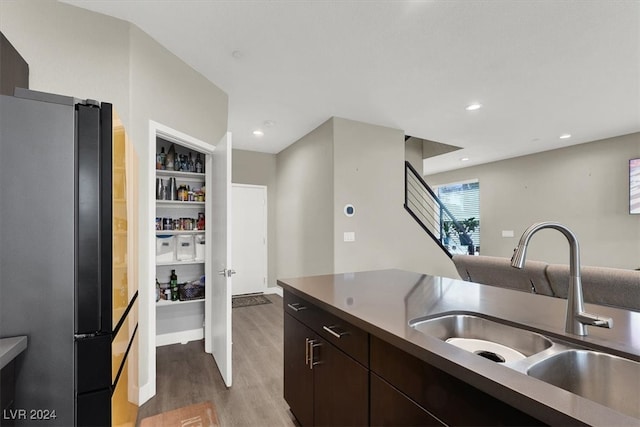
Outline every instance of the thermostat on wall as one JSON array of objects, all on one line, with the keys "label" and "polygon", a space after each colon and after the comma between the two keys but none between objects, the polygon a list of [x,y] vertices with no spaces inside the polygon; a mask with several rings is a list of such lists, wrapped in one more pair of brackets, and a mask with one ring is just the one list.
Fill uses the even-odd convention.
[{"label": "thermostat on wall", "polygon": [[354,216],[355,212],[355,209],[353,205],[351,204],[346,204],[344,208],[344,213],[347,217],[351,217]]}]

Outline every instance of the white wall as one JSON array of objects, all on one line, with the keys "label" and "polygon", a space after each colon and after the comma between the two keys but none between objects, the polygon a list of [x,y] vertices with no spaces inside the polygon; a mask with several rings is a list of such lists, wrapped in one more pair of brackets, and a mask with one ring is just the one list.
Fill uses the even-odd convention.
[{"label": "white wall", "polygon": [[[581,247],[582,265],[588,265],[630,269],[640,268],[640,215],[629,215],[629,192],[628,159],[640,157],[640,133],[617,137],[439,174],[424,177],[430,185],[435,185],[478,178],[480,183],[481,251],[483,255],[510,257],[523,231],[534,222],[553,220],[567,225],[578,237]],[[551,230],[543,230],[531,240],[528,258],[555,263],[568,264],[568,246],[564,237]],[[515,238],[501,238],[501,230],[514,230]]]},{"label": "white wall", "polygon": [[333,244],[333,122],[329,120],[277,155],[277,230],[278,234],[277,247],[277,278],[283,278],[332,273],[334,269]]},{"label": "white wall", "polygon": [[[277,274],[279,278],[327,273],[358,271],[374,269],[397,268],[459,278],[452,262],[432,241],[403,208],[405,143],[402,131],[339,118],[333,118],[277,155],[278,193],[278,267]],[[356,211],[355,217],[346,217],[343,213],[343,206],[348,203],[354,204]],[[344,231],[355,231],[356,242],[343,242]]]},{"label": "white wall", "polygon": [[[334,240],[334,263],[336,272],[343,272],[395,268],[450,277],[459,277],[451,261],[404,209],[404,174],[405,144],[403,131],[334,117]],[[356,213],[353,217],[344,216],[343,208],[348,203],[355,205]],[[356,242],[344,242],[343,235],[344,231],[355,231]]]},{"label": "white wall", "polygon": [[126,127],[130,124],[129,109],[129,24],[120,20],[101,15],[82,9],[47,0],[14,1],[0,0],[0,29],[29,65],[31,89],[71,96],[82,99],[88,98],[113,103]]}]

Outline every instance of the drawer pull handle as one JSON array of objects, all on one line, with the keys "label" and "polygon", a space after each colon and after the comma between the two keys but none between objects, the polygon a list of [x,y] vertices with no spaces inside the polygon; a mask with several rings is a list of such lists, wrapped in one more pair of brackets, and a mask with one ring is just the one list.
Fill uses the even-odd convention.
[{"label": "drawer pull handle", "polygon": [[332,335],[337,338],[341,338],[343,336],[348,335],[348,332],[342,330],[333,324],[332,326],[323,326],[323,330],[324,330]]},{"label": "drawer pull handle", "polygon": [[312,341],[308,338],[305,338],[305,365],[307,365],[309,364],[310,346],[310,341]]},{"label": "drawer pull handle", "polygon": [[288,306],[288,307],[297,312],[303,310],[307,309],[307,307],[302,305],[299,303],[290,303],[286,305]]}]

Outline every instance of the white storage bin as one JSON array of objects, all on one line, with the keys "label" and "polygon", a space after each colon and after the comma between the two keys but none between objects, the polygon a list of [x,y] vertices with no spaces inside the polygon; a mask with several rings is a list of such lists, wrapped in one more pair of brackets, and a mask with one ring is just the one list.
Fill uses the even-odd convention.
[{"label": "white storage bin", "polygon": [[175,261],[175,249],[176,241],[175,236],[169,235],[160,235],[156,237],[156,263],[166,263]]},{"label": "white storage bin", "polygon": [[205,257],[205,243],[206,243],[204,234],[199,234],[195,236],[195,257],[196,261],[203,261]]},{"label": "white storage bin", "polygon": [[185,261],[194,260],[196,254],[195,253],[194,240],[192,235],[183,235],[179,234],[181,235],[177,235],[176,250],[176,257],[178,261]]}]

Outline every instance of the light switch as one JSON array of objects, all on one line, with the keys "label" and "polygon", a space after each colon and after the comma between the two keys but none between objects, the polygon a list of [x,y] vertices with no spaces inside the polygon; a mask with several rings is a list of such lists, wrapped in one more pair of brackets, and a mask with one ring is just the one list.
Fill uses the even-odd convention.
[{"label": "light switch", "polygon": [[355,240],[355,232],[344,232],[344,242],[354,242]]},{"label": "light switch", "polygon": [[514,237],[514,231],[512,230],[502,230],[502,237]]}]

